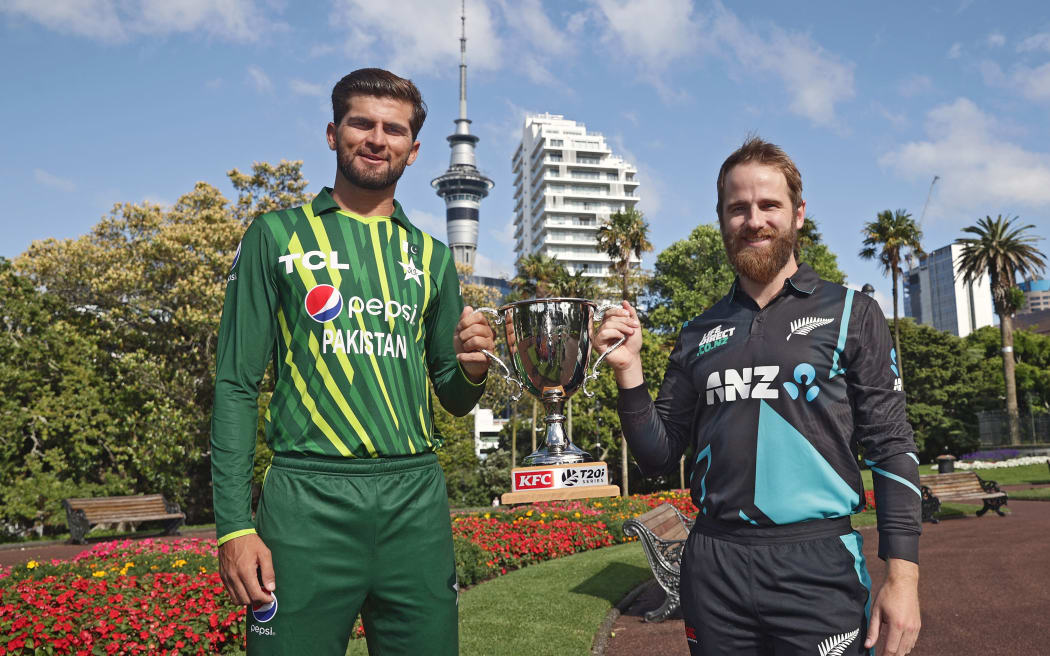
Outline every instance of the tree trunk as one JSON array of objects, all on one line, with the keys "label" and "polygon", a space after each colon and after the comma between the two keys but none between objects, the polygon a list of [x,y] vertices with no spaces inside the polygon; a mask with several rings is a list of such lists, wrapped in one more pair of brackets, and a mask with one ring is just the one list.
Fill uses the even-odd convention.
[{"label": "tree trunk", "polygon": [[621,477],[622,483],[621,492],[621,496],[625,497],[629,496],[628,471],[628,449],[625,437],[621,434]]},{"label": "tree trunk", "polygon": [[531,440],[532,450],[533,454],[537,450],[536,428],[538,403],[536,399],[533,397],[532,406],[532,418],[531,429],[532,438]]},{"label": "tree trunk", "polygon": [[516,449],[517,445],[517,406],[516,402],[512,408],[511,421],[512,425],[511,448],[511,461],[510,465],[512,468],[516,466],[517,462],[517,453]]},{"label": "tree trunk", "polygon": [[685,456],[683,455],[680,460],[680,489],[685,489]]},{"label": "tree trunk", "polygon": [[898,376],[903,383],[904,377],[904,373],[903,360],[900,343],[899,319],[898,314],[898,270],[895,264],[892,270],[892,275],[893,289],[892,293],[893,297],[893,308],[895,349],[898,371]]},{"label": "tree trunk", "polygon": [[571,398],[566,401],[567,413],[567,419],[566,423],[567,437],[569,443],[573,444],[573,404]]},{"label": "tree trunk", "polygon": [[1019,416],[1017,394],[1015,378],[1015,361],[1013,351],[1013,336],[1012,317],[1004,312],[1000,316],[1003,367],[1005,384],[1008,425],[1011,444],[1016,445],[1020,444]]}]

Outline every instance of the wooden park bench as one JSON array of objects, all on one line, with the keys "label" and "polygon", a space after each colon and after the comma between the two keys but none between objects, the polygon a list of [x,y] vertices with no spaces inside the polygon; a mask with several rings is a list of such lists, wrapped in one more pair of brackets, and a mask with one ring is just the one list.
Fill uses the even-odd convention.
[{"label": "wooden park bench", "polygon": [[660,607],[645,613],[644,618],[646,622],[660,622],[668,618],[680,605],[679,589],[680,585],[680,570],[683,548],[693,521],[681,513],[672,504],[664,503],[644,514],[626,521],[623,526],[625,535],[638,537],[656,579],[666,593],[666,598]]},{"label": "wooden park bench", "polygon": [[1008,502],[1008,495],[1000,489],[996,481],[984,480],[971,471],[948,474],[938,474],[920,475],[920,487],[922,499],[922,520],[938,523],[936,516],[943,501],[956,501],[964,503],[974,503],[982,500],[984,505],[976,514],[981,516],[991,509],[1001,516],[1005,516],[1001,509]]},{"label": "wooden park bench", "polygon": [[133,495],[123,496],[87,498],[73,498],[63,500],[72,542],[84,545],[86,535],[92,525],[104,523],[164,521],[164,535],[175,534],[186,518],[176,503],[169,501],[162,495]]}]

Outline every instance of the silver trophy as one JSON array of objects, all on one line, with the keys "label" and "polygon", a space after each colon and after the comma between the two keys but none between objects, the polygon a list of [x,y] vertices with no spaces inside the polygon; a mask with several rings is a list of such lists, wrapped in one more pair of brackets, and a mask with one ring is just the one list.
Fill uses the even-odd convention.
[{"label": "silver trophy", "polygon": [[503,305],[499,309],[479,308],[479,312],[493,315],[497,325],[504,325],[511,366],[507,366],[500,358],[487,351],[486,355],[500,366],[507,381],[518,386],[518,390],[512,397],[516,402],[525,390],[542,401],[545,409],[546,437],[543,446],[524,459],[524,464],[529,466],[558,465],[592,462],[593,458],[570,441],[564,429],[565,417],[563,409],[565,403],[580,387],[588,398],[594,395],[586,389],[587,383],[597,378],[599,365],[609,354],[623,343],[623,337],[597,359],[591,372],[587,373],[595,322],[601,320],[607,310],[619,305],[607,304],[600,307],[592,301],[575,298],[543,298],[519,301]]}]

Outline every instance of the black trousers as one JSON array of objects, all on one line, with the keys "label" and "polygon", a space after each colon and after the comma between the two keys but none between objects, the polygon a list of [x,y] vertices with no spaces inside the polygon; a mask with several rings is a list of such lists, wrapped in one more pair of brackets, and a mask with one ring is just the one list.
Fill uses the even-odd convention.
[{"label": "black trousers", "polygon": [[862,537],[850,527],[848,517],[772,527],[742,527],[711,522],[700,517],[688,538],[682,562],[681,601],[691,655],[778,656],[836,656],[863,654],[870,613],[870,581],[861,550]]}]

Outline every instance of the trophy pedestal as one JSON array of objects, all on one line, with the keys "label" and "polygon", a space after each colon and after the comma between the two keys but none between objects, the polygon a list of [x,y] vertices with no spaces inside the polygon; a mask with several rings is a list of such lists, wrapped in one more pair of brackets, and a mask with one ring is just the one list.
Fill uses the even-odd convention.
[{"label": "trophy pedestal", "polygon": [[595,462],[545,465],[512,469],[512,491],[501,495],[501,503],[506,504],[528,503],[542,501],[618,496],[620,492],[619,486],[608,484],[608,472],[607,463]]}]

